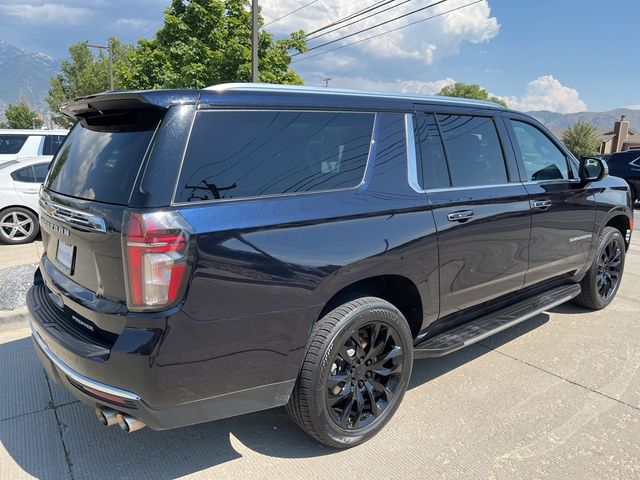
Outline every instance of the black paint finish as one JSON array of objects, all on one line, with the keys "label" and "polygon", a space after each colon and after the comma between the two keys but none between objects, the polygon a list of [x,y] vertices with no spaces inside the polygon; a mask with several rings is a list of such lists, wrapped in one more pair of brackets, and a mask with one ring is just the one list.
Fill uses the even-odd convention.
[{"label": "black paint finish", "polygon": [[[416,289],[422,318],[414,330],[418,342],[438,331],[438,326],[460,323],[479,312],[514,302],[551,282],[577,282],[591,261],[598,232],[613,219],[632,219],[626,183],[613,177],[585,185],[577,179],[553,184],[526,182],[502,115],[527,118],[498,108],[466,105],[452,101],[414,105],[415,100],[347,95],[201,91],[155,92],[112,94],[73,102],[65,110],[82,115],[100,108],[160,108],[167,109],[138,175],[128,208],[44,192],[53,201],[106,218],[107,234],[72,230],[66,241],[78,247],[77,270],[69,277],[62,274],[55,264],[55,246],[62,234],[43,224],[44,254],[34,289],[47,289],[62,297],[62,310],[51,301],[45,290],[29,293],[34,329],[42,334],[50,349],[67,365],[93,380],[136,393],[143,400],[129,411],[156,428],[167,428],[285,404],[300,367],[310,330],[325,306],[344,289],[371,278],[400,278]],[[376,113],[372,143],[363,182],[354,189],[210,202],[174,203],[174,189],[197,109],[275,108],[366,111]],[[509,181],[501,185],[415,191],[408,180],[411,148],[406,144],[405,117],[415,111],[486,116],[496,123]],[[126,309],[121,243],[122,218],[126,209],[175,209],[195,231],[196,245],[186,297],[180,305],[163,312],[132,313]],[[70,315],[114,337],[106,356],[92,358],[69,349],[70,344],[95,342]],[[62,378],[65,385],[86,403],[109,404],[86,395]],[[534,212],[533,201],[551,199],[551,208]],[[451,221],[448,215],[471,210],[472,218]],[[58,335],[50,325],[64,324],[69,327]],[[46,367],[59,377],[55,367]],[[566,152],[574,168],[576,161]]]}]

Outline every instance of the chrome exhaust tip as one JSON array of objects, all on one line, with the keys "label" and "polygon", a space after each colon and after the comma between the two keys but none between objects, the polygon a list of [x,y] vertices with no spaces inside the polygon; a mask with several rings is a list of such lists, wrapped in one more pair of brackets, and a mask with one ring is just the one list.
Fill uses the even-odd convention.
[{"label": "chrome exhaust tip", "polygon": [[123,431],[130,433],[141,429],[147,426],[142,422],[127,414],[122,413],[118,413],[116,416],[118,424]]},{"label": "chrome exhaust tip", "polygon": [[116,411],[106,407],[96,407],[95,412],[96,417],[100,423],[104,426],[112,426],[118,423],[117,417],[118,413]]}]

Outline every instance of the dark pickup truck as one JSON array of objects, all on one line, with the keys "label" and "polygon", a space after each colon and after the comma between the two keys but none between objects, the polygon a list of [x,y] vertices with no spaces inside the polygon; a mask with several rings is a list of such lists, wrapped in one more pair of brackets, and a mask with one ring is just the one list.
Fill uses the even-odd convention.
[{"label": "dark pickup truck", "polygon": [[145,426],[161,430],[284,405],[299,426],[321,442],[334,447],[354,446],[379,432],[399,406],[410,379],[413,359],[446,355],[570,300],[594,309],[607,307],[619,288],[633,225],[630,191],[625,181],[608,175],[606,163],[598,158],[578,161],[547,129],[526,115],[486,102],[450,98],[280,86],[233,84],[198,90],[116,92],[81,98],[65,105],[62,112],[78,120],[53,162],[40,195],[40,218],[45,251],[27,297],[35,348],[48,374],[94,410],[100,422],[132,432]]}]

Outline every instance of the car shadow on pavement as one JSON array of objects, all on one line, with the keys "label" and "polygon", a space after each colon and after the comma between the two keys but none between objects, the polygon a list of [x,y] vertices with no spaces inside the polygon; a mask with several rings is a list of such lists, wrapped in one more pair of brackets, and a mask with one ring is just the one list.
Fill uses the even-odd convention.
[{"label": "car shadow on pavement", "polygon": [[[297,428],[287,415],[283,407],[168,431],[158,432],[147,428],[130,434],[123,433],[117,426],[106,428],[98,423],[91,408],[83,405],[60,389],[52,398],[47,391],[48,404],[44,410],[25,413],[0,421],[0,439],[4,449],[23,470],[38,478],[60,478],[60,468],[71,473],[73,478],[118,478],[123,477],[165,479],[173,478],[197,472],[244,457],[249,459],[254,474],[269,461],[259,463],[260,457],[303,458],[332,454],[338,452],[316,442]],[[410,388],[416,388],[453,370],[546,323],[550,317],[544,314],[492,337],[490,346],[475,345],[445,357],[415,361]],[[0,355],[31,348],[29,338],[0,345]],[[12,377],[13,386],[19,390],[38,390],[47,388],[47,381],[38,383],[25,378],[24,384],[15,384],[16,380]],[[11,376],[0,365],[0,385],[7,386],[5,375]],[[33,351],[23,352],[28,362],[37,362]],[[32,392],[22,391],[15,394],[19,399]],[[33,367],[34,374],[44,375],[42,369]],[[52,469],[51,462],[60,462],[56,469]],[[383,440],[384,431],[374,441]],[[48,417],[48,421],[37,421],[42,416]],[[50,389],[56,393],[57,386],[51,385]],[[47,463],[43,458],[53,459]]]}]

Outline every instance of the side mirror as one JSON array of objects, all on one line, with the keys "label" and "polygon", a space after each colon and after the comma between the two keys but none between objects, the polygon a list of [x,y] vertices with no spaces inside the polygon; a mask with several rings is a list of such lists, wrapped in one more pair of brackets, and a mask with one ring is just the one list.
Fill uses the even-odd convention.
[{"label": "side mirror", "polygon": [[582,157],[580,163],[580,168],[579,172],[580,178],[583,182],[593,182],[602,180],[608,176],[608,167],[605,161],[602,159],[594,157]]}]

